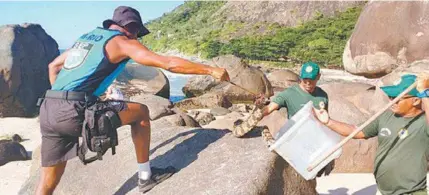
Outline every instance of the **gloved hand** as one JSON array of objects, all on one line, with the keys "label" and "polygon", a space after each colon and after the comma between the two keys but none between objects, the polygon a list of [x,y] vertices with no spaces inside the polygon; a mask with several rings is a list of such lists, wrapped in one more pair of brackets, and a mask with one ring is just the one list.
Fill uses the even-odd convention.
[{"label": "gloved hand", "polygon": [[429,73],[422,73],[418,75],[417,80],[416,79],[417,84],[416,88],[419,93],[423,92],[424,90],[429,88]]},{"label": "gloved hand", "polygon": [[320,108],[321,109],[317,109],[313,107],[313,113],[316,119],[318,119],[321,123],[326,124],[329,122],[330,118],[328,113],[325,109],[325,106],[323,102],[321,102],[319,106]]}]

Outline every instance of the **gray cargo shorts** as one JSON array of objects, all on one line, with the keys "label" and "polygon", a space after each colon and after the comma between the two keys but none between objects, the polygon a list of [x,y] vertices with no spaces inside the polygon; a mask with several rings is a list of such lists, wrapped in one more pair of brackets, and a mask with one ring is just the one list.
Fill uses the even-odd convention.
[{"label": "gray cargo shorts", "polygon": [[[82,129],[84,118],[84,110],[85,102],[81,101],[75,101],[59,99],[52,99],[46,98],[41,105],[39,117],[40,121],[40,127],[42,136],[41,151],[41,161],[42,167],[49,167],[71,159],[77,156],[78,148],[77,148]],[[109,107],[119,112],[126,110],[128,105],[123,101],[101,101],[96,104],[103,104],[107,107]]]}]

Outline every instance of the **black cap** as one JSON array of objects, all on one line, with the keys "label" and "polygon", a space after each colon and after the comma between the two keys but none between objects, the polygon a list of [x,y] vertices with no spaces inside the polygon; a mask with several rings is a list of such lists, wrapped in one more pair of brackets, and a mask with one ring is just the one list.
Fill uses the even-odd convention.
[{"label": "black cap", "polygon": [[124,27],[124,26],[133,22],[137,23],[140,27],[139,32],[136,36],[140,37],[144,36],[150,33],[148,29],[143,25],[139,12],[135,9],[127,6],[120,6],[115,9],[112,19],[108,19],[104,21],[103,22],[103,26],[104,28],[108,28],[113,24],[120,25],[118,26]]}]

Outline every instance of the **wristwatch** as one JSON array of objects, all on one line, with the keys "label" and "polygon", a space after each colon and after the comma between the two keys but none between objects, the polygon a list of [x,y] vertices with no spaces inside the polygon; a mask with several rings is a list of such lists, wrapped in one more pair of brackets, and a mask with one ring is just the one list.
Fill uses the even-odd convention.
[{"label": "wristwatch", "polygon": [[418,97],[421,98],[428,98],[429,96],[429,88],[422,91],[422,92],[418,94]]}]

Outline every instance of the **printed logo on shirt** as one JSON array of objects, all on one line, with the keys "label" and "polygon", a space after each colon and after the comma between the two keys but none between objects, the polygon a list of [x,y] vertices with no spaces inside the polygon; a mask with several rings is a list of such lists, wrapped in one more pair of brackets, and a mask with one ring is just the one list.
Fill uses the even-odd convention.
[{"label": "printed logo on shirt", "polygon": [[382,128],[379,133],[380,136],[385,136],[383,137],[387,136],[390,136],[392,134],[390,130],[387,128]]},{"label": "printed logo on shirt", "polygon": [[70,50],[64,64],[64,68],[67,69],[73,69],[79,66],[83,63],[93,46],[93,44],[82,42],[76,42]]}]

